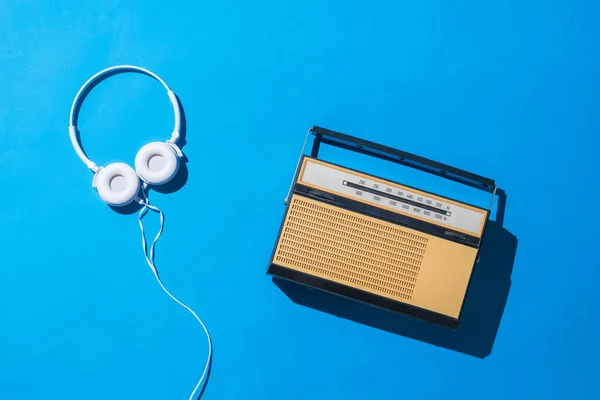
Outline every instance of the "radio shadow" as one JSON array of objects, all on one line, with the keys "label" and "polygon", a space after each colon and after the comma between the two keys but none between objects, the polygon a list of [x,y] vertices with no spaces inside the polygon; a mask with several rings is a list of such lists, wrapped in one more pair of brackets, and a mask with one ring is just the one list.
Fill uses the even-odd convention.
[{"label": "radio shadow", "polygon": [[503,227],[506,198],[505,192],[499,189],[497,193],[498,197],[498,209],[495,221],[489,221],[482,244],[479,261],[476,265],[472,276],[458,329],[454,330],[417,320],[337,295],[314,289],[298,283],[274,277],[273,282],[295,303],[379,329],[483,359],[491,354],[511,287],[511,278],[518,242],[517,238]]},{"label": "radio shadow", "polygon": [[[146,193],[151,190],[164,194],[168,194],[176,192],[182,188],[187,182],[189,172],[187,166],[188,159],[184,154],[180,161],[179,170],[173,179],[164,185],[156,186],[151,185],[146,189]],[[187,144],[187,122],[185,111],[178,96],[176,96],[181,115],[180,136],[177,143],[179,148],[183,151],[183,147]],[[128,215],[138,212],[143,207],[136,202],[133,202],[123,207],[118,207],[108,206],[117,213]],[[140,191],[139,197],[143,197],[143,195]]]}]

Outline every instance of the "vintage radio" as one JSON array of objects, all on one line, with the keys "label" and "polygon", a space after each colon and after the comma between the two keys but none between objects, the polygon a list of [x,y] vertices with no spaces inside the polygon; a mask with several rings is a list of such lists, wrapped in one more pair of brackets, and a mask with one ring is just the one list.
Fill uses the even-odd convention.
[{"label": "vintage radio", "polygon": [[[311,156],[301,155],[286,203],[287,207],[268,269],[268,274],[451,328],[457,328],[463,304],[488,220],[496,188],[493,180],[398,150],[314,126],[307,134],[315,136]],[[488,209],[475,206],[318,159],[320,143],[332,145],[414,168],[491,193],[492,200]]]}]

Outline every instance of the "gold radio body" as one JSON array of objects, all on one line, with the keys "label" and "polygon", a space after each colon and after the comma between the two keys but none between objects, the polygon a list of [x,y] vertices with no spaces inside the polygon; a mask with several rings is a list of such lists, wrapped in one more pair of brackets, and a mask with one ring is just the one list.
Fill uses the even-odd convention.
[{"label": "gold radio body", "polygon": [[[417,318],[453,328],[457,326],[489,214],[488,210],[474,206],[307,156],[303,156],[300,161],[267,274],[293,281]],[[347,141],[353,137],[315,127],[318,135],[320,130],[326,134],[322,140],[341,137]],[[366,143],[379,150],[376,144],[362,141],[359,148],[364,151]]]}]

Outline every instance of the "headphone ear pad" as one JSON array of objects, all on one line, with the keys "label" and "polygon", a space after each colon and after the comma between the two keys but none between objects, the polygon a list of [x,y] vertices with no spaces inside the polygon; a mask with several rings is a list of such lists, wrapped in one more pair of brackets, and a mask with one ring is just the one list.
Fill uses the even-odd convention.
[{"label": "headphone ear pad", "polygon": [[145,182],[152,185],[160,185],[165,184],[171,180],[177,173],[179,168],[179,158],[172,147],[163,142],[152,142],[141,148],[137,154],[135,160],[135,165],[136,171],[140,178]]},{"label": "headphone ear pad", "polygon": [[124,206],[132,202],[138,194],[140,189],[140,181],[138,176],[134,170],[128,165],[124,163],[112,163],[98,171],[94,179],[94,183],[100,197],[108,204],[112,206]]}]

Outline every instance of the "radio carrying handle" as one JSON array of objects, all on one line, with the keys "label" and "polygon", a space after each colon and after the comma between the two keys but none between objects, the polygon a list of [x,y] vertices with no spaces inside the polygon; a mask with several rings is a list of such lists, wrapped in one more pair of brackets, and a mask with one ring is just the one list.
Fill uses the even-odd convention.
[{"label": "radio carrying handle", "polygon": [[487,178],[441,163],[403,151],[355,137],[316,126],[312,126],[308,131],[306,135],[294,176],[284,203],[287,205],[296,179],[308,140],[311,134],[315,136],[310,156],[317,159],[321,143],[327,144],[399,164],[426,172],[447,179],[455,181],[492,194],[489,210],[491,212],[497,188],[494,180]]}]

